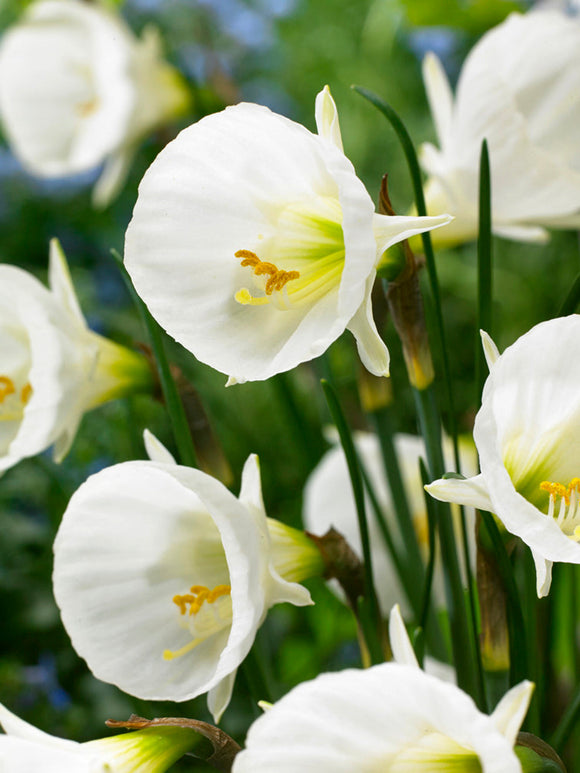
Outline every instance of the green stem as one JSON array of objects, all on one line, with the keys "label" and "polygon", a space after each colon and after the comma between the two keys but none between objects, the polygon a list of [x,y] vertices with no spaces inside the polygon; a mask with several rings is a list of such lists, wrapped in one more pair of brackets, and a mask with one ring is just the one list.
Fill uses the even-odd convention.
[{"label": "green stem", "polygon": [[[436,325],[436,335],[442,360],[443,374],[447,399],[449,429],[453,443],[456,469],[461,473],[453,390],[443,318],[440,291],[432,244],[429,232],[425,232],[421,234],[429,279],[434,304]],[[354,90],[369,101],[387,118],[398,137],[407,161],[413,188],[418,216],[426,216],[427,212],[422,183],[421,174],[414,145],[404,124],[394,109],[373,93],[362,87],[354,86]]]},{"label": "green stem", "polygon": [[[435,547],[436,533],[436,510],[434,506],[434,500],[424,492],[425,498],[425,503],[428,519],[429,541],[429,557],[424,584],[422,609],[419,621],[419,626],[424,630],[426,630],[429,612],[436,551]],[[431,481],[425,464],[422,458],[419,461],[421,479],[424,487]]]},{"label": "green stem", "polygon": [[337,428],[347,464],[355,501],[361,541],[364,563],[366,615],[361,615],[361,623],[364,627],[364,632],[372,662],[377,663],[384,661],[380,638],[381,622],[379,609],[373,577],[369,535],[364,496],[363,482],[359,460],[349,427],[335,392],[330,383],[322,379],[321,383],[331,416]]},{"label": "green stem", "polygon": [[123,263],[120,254],[113,250],[112,254],[119,266],[126,285],[148,332],[159,375],[162,391],[181,463],[187,466],[197,467],[197,459],[184,408],[171,372],[164,346],[162,331],[137,293]]},{"label": "green stem", "polygon": [[491,223],[491,189],[489,159],[487,143],[484,139],[482,146],[480,162],[479,195],[479,235],[477,245],[478,267],[478,292],[476,346],[476,362],[477,406],[481,401],[481,396],[488,371],[479,332],[482,329],[492,336],[492,246]]},{"label": "green stem", "polygon": [[558,753],[562,752],[573,730],[580,719],[580,687],[579,685],[572,699],[560,721],[556,730],[553,734],[550,743]]},{"label": "green stem", "polygon": [[[470,624],[466,612],[463,585],[456,548],[450,507],[445,503],[436,502],[435,507],[441,548],[452,640],[452,645],[459,686],[473,696],[480,707],[484,706],[483,674],[479,667],[481,662],[475,657],[478,647],[476,632]],[[422,433],[425,441],[429,471],[431,479],[440,478],[444,473],[444,462],[441,447],[441,426],[432,385],[425,390],[413,389]],[[474,659],[476,668],[472,668]]]},{"label": "green stem", "polygon": [[394,441],[394,436],[389,407],[384,407],[372,414],[381,450],[385,471],[391,494],[394,509],[405,548],[406,554],[404,561],[407,566],[413,566],[413,571],[419,584],[424,583],[424,567],[413,522],[413,518],[409,506]]},{"label": "green stem", "polygon": [[575,279],[559,311],[557,316],[566,316],[575,312],[579,302],[580,302],[580,274],[578,274]]}]

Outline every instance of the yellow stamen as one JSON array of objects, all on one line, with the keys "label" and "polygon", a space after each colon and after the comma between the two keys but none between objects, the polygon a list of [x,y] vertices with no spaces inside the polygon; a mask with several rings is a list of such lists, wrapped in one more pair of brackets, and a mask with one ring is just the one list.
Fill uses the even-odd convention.
[{"label": "yellow stamen", "polygon": [[[281,291],[287,283],[300,277],[300,272],[295,270],[286,271],[278,268],[275,264],[261,260],[255,253],[249,250],[241,249],[236,252],[234,256],[242,259],[241,263],[242,267],[251,267],[255,276],[269,276],[265,285],[265,293],[269,296],[275,291]],[[236,300],[238,300],[238,294],[243,293],[243,299],[248,298],[252,300],[239,300],[240,303],[250,303],[254,300],[247,289],[244,288],[236,294]]]},{"label": "yellow stamen", "polygon": [[14,393],[15,389],[14,382],[9,377],[5,376],[0,376],[0,403],[4,402],[5,398]]},{"label": "yellow stamen", "polygon": [[567,487],[560,483],[547,481],[542,481],[540,484],[540,489],[546,491],[550,496],[555,498],[562,497],[565,501],[566,505],[570,505],[570,500],[571,494],[574,490],[578,493],[580,493],[580,478],[573,478]]},{"label": "yellow stamen", "polygon": [[78,104],[76,108],[77,112],[80,117],[85,118],[96,112],[99,105],[99,100],[95,97]]},{"label": "yellow stamen", "polygon": [[20,400],[23,405],[27,404],[33,391],[30,383],[26,383],[21,390],[20,396]]},{"label": "yellow stamen", "polygon": [[193,615],[197,614],[205,602],[210,604],[215,602],[219,598],[223,596],[230,595],[231,591],[230,585],[219,585],[211,590],[205,586],[195,585],[190,588],[190,594],[179,594],[174,596],[172,600],[179,608],[181,616],[186,614],[188,604],[190,606],[188,614]]}]

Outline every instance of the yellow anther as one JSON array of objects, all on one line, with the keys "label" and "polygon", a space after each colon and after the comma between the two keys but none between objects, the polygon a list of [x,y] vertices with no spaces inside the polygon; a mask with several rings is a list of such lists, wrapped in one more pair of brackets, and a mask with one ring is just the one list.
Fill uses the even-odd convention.
[{"label": "yellow anther", "polygon": [[214,603],[218,598],[231,594],[231,587],[228,585],[219,585],[211,590],[205,586],[195,585],[190,588],[190,594],[179,594],[173,597],[172,601],[179,607],[181,616],[186,614],[188,605],[189,605],[189,614],[194,615],[198,613],[205,602],[210,603]]},{"label": "yellow anther", "polygon": [[[275,291],[281,291],[287,283],[300,277],[300,272],[295,270],[286,271],[278,268],[275,264],[261,260],[256,254],[248,250],[242,249],[235,252],[235,257],[242,258],[241,263],[242,267],[251,267],[255,276],[261,276],[268,275],[269,279],[266,281],[265,290],[266,295],[270,295]],[[237,301],[243,304],[251,303],[254,300],[247,289],[244,288],[235,295]]]},{"label": "yellow anther", "polygon": [[96,112],[99,105],[99,100],[95,97],[80,103],[76,106],[77,112],[81,117],[85,118]]},{"label": "yellow anther", "polygon": [[15,389],[14,382],[9,377],[5,376],[0,376],[0,403],[4,402],[5,398],[14,393]]},{"label": "yellow anther", "polygon": [[571,489],[567,488],[562,484],[555,482],[545,481],[540,482],[540,489],[546,491],[549,495],[555,497],[553,498],[562,497],[565,499],[566,504],[569,504],[570,494]]},{"label": "yellow anther", "polygon": [[20,396],[20,400],[23,405],[26,405],[28,402],[32,393],[32,388],[30,383],[26,383],[21,390]]}]

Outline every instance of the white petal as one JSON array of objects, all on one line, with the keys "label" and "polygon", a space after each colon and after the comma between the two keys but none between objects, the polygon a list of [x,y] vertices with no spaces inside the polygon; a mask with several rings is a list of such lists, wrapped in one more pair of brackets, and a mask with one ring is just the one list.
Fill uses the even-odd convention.
[{"label": "white petal", "polygon": [[176,464],[176,460],[164,445],[147,429],[145,429],[143,434],[145,449],[150,460],[162,464]]},{"label": "white petal", "polygon": [[548,595],[550,590],[552,578],[552,570],[553,562],[546,559],[539,553],[536,551],[532,550],[532,553],[536,570],[536,577],[537,595],[539,599]]},{"label": "white petal", "polygon": [[369,279],[369,289],[363,302],[347,326],[348,330],[354,335],[360,359],[367,370],[376,376],[388,376],[390,357],[386,345],[379,334],[374,321],[372,307],[371,291],[374,280],[374,276]]},{"label": "white petal", "polygon": [[343,153],[343,146],[337,109],[328,86],[325,86],[323,90],[317,94],[315,105],[315,116],[318,134],[336,146]]},{"label": "white petal", "polygon": [[86,328],[86,323],[80,307],[74,286],[72,282],[66,258],[58,239],[54,238],[50,240],[49,257],[49,285],[57,301],[63,309],[67,311],[75,322],[82,328]]},{"label": "white petal", "polygon": [[455,478],[439,479],[425,486],[425,490],[432,496],[440,501],[453,502],[461,505],[465,505],[488,511],[493,511],[493,505],[487,490],[484,477],[481,474],[465,480]]},{"label": "white petal", "polygon": [[42,771],[42,773],[108,773],[109,769],[96,758],[89,757],[81,752],[78,743],[74,752],[63,748],[48,748],[43,745],[11,736],[0,735],[0,765],[4,773],[29,773],[33,771]]},{"label": "white petal", "polygon": [[80,744],[53,736],[42,731],[22,719],[8,710],[4,705],[0,704],[0,724],[6,734],[12,736],[31,742],[45,748],[50,747],[66,749],[73,751],[78,751]]},{"label": "white petal", "polygon": [[[185,700],[208,690],[236,668],[247,653],[264,613],[265,598],[262,583],[265,559],[252,516],[222,484],[197,470],[148,462],[130,462],[104,470],[91,478],[75,493],[66,511],[55,542],[54,592],[73,645],[99,678],[118,685],[127,692],[149,699]],[[192,641],[192,633],[180,626],[180,614],[171,598],[187,592],[190,586],[197,583],[209,588],[231,582],[232,624],[202,642],[193,650],[169,661],[162,659],[165,649],[175,651]]]},{"label": "white petal", "polygon": [[482,345],[487,364],[490,371],[500,355],[498,348],[491,337],[487,332],[480,330],[480,334],[482,342]]},{"label": "white petal", "polygon": [[216,724],[219,722],[230,701],[237,672],[237,669],[226,676],[208,692],[207,703],[208,701],[208,708]]},{"label": "white petal", "polygon": [[493,233],[498,236],[512,240],[540,244],[544,244],[548,242],[550,238],[550,234],[545,228],[538,226],[511,224],[507,225],[497,224],[493,224]]},{"label": "white petal", "polygon": [[375,214],[373,224],[378,256],[394,244],[418,234],[445,226],[453,220],[453,216],[446,214],[430,217],[392,216]]},{"label": "white petal", "polygon": [[259,457],[255,454],[251,454],[245,462],[242,474],[241,487],[239,499],[244,505],[254,508],[265,517],[265,511],[262,493]]},{"label": "white petal", "polygon": [[391,611],[389,619],[389,638],[394,660],[400,664],[419,668],[419,664],[409,638],[407,632],[404,622],[401,616],[400,608],[398,604],[395,604]]},{"label": "white petal", "polygon": [[445,148],[451,127],[453,107],[453,95],[446,74],[440,61],[434,53],[430,52],[424,56],[422,67],[423,79],[431,112],[435,125],[440,145]]},{"label": "white petal", "polygon": [[117,196],[125,183],[137,149],[135,145],[125,145],[118,151],[110,155],[105,162],[104,168],[98,180],[93,189],[92,196],[92,203],[96,208],[103,209],[107,207]]},{"label": "white petal", "polygon": [[491,718],[498,729],[504,736],[511,745],[515,744],[516,738],[527,712],[534,688],[534,684],[529,681],[524,681],[511,689],[500,701],[492,713]]},{"label": "white petal", "polygon": [[469,750],[478,756],[484,773],[521,773],[521,767],[510,744],[489,718],[478,711],[471,699],[457,688],[427,675],[418,668],[387,663],[362,671],[352,670],[322,675],[293,689],[252,725],[246,740],[246,747],[236,758],[232,773],[258,773],[275,770],[283,773],[332,771],[336,773],[350,773],[354,770],[368,771],[393,769],[408,771],[418,770],[417,760],[424,756],[426,739],[438,737],[440,749]]}]

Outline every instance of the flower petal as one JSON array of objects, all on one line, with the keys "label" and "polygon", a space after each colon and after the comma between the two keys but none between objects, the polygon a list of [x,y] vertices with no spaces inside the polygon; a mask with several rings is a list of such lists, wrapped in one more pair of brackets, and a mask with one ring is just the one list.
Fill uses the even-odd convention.
[{"label": "flower petal", "polygon": [[328,86],[325,86],[323,90],[317,95],[315,103],[315,116],[318,134],[322,137],[330,142],[343,152],[343,145],[341,135],[337,109]]},{"label": "flower petal", "polygon": [[399,605],[395,604],[391,611],[389,619],[389,639],[394,659],[397,663],[418,668],[420,667],[406,630],[404,622],[402,618]]},{"label": "flower petal", "polygon": [[374,274],[369,280],[370,289],[358,310],[348,324],[347,328],[355,338],[360,359],[367,370],[376,376],[388,376],[390,357],[387,347],[377,330],[373,315],[371,294],[370,290],[374,281]]},{"label": "flower petal", "polygon": [[176,461],[172,454],[168,450],[148,429],[145,429],[143,435],[145,448],[148,456],[151,461],[161,464],[170,464],[175,465]]},{"label": "flower petal", "polygon": [[534,684],[526,680],[515,686],[505,694],[496,707],[490,717],[498,729],[504,736],[510,745],[515,744],[516,738],[527,712],[534,689]]},{"label": "flower petal", "polygon": [[428,52],[423,59],[422,68],[423,79],[431,113],[433,118],[439,142],[442,148],[446,147],[451,126],[453,110],[453,97],[450,85],[443,67],[438,57],[433,52]]},{"label": "flower petal", "polygon": [[488,493],[484,477],[481,474],[464,480],[455,478],[439,479],[425,486],[425,490],[436,499],[441,501],[452,502],[488,511],[493,511],[493,505]]}]

